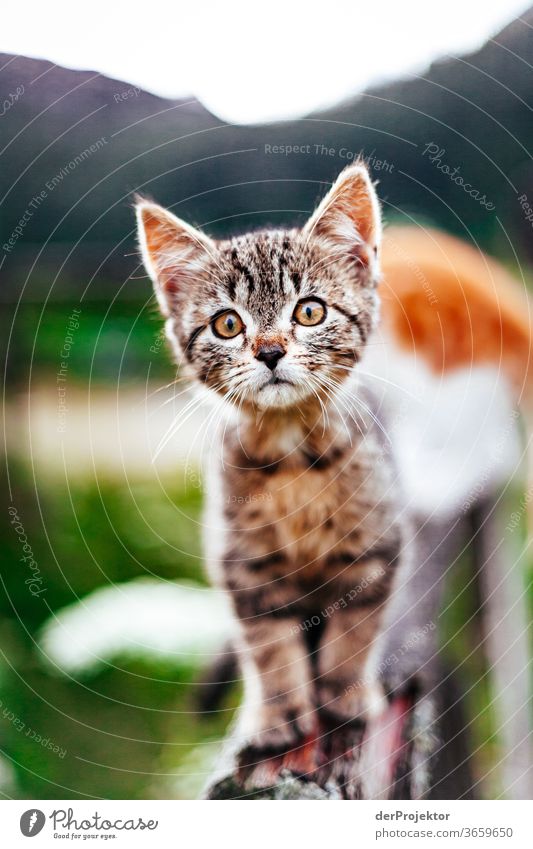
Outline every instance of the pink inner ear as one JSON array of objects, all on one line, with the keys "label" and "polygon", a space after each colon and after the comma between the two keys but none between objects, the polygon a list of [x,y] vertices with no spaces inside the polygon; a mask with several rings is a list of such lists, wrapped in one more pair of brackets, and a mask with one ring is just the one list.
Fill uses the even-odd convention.
[{"label": "pink inner ear", "polygon": [[150,254],[154,259],[163,251],[175,245],[177,241],[176,236],[176,229],[163,219],[154,214],[148,210],[144,210],[142,217],[146,243]]},{"label": "pink inner ear", "polygon": [[376,251],[380,230],[380,218],[379,205],[370,179],[362,166],[355,166],[343,172],[310,221],[308,227],[310,232],[327,239],[339,249],[353,257],[361,266],[366,267],[371,263]]},{"label": "pink inner ear", "polygon": [[322,236],[335,246],[335,253],[339,252],[345,256],[349,256],[357,262],[361,267],[368,267],[373,257],[374,249],[372,242],[369,237],[373,238],[372,230],[366,227],[361,232],[360,224],[363,219],[355,217],[353,208],[347,199],[341,197],[319,220],[315,229],[316,234]]},{"label": "pink inner ear", "polygon": [[376,219],[379,214],[377,203],[374,199],[372,186],[363,175],[358,174],[339,186],[337,191],[333,196],[329,211],[325,213],[325,217],[331,214],[333,226],[335,228],[335,221],[348,221],[358,235],[360,240],[373,248],[375,240],[377,223]]},{"label": "pink inner ear", "polygon": [[354,259],[361,267],[366,268],[371,264],[371,259],[374,254],[374,250],[365,244],[356,244],[352,249],[352,254]]},{"label": "pink inner ear", "polygon": [[141,228],[145,245],[144,257],[148,268],[154,281],[155,290],[163,313],[169,315],[175,306],[177,297],[180,291],[186,292],[193,281],[197,280],[213,252],[214,246],[207,237],[155,204],[142,205],[140,210]]},{"label": "pink inner ear", "polygon": [[379,215],[380,217],[379,207],[372,184],[364,178],[361,178],[358,186],[354,186],[350,196],[350,200],[353,212],[352,213],[358,230],[364,242],[373,250],[376,244],[378,232],[380,224]]}]

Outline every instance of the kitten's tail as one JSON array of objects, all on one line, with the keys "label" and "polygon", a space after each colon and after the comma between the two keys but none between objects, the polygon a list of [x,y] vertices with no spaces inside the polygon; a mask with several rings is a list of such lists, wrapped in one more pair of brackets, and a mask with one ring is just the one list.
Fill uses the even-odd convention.
[{"label": "kitten's tail", "polygon": [[216,713],[221,707],[226,695],[232,687],[240,679],[240,672],[237,652],[231,643],[227,643],[204,672],[196,690],[194,700],[196,710],[203,714],[209,714]]}]

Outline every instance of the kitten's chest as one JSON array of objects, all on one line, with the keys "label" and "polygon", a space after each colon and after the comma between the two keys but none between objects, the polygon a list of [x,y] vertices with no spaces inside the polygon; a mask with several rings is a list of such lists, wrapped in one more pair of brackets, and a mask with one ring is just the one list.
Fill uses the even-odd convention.
[{"label": "kitten's chest", "polygon": [[297,472],[289,471],[278,473],[272,481],[272,501],[268,503],[270,508],[268,519],[274,528],[279,543],[292,559],[301,563],[303,557],[308,562],[321,559],[328,550],[335,546],[342,534],[343,527],[347,525],[346,511],[349,507],[351,499],[347,492],[347,503],[342,495],[346,488],[339,478],[345,476],[342,472],[336,479],[329,474],[308,470],[301,470]]},{"label": "kitten's chest", "polygon": [[323,567],[324,561],[342,546],[361,551],[372,546],[376,530],[382,523],[376,520],[375,513],[383,499],[382,484],[361,452],[345,447],[343,451],[333,451],[322,457],[313,457],[303,451],[293,454],[288,462],[284,461],[260,468],[246,469],[243,461],[229,475],[226,500],[230,524],[252,553],[257,547],[263,553],[280,550],[295,566],[305,564],[307,573]]}]

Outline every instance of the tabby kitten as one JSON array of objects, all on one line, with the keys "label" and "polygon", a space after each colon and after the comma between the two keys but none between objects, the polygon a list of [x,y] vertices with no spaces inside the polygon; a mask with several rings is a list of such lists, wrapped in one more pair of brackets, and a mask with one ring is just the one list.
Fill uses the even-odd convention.
[{"label": "tabby kitten", "polygon": [[140,199],[136,207],[142,256],[166,322],[166,332],[177,356],[192,379],[222,397],[236,413],[221,432],[218,455],[211,464],[205,523],[208,569],[216,585],[228,591],[239,626],[239,652],[245,679],[245,704],[241,729],[260,752],[287,750],[315,731],[318,712],[334,722],[362,721],[381,709],[383,698],[372,668],[372,652],[402,545],[395,477],[381,429],[369,406],[372,402],[358,373],[358,364],[378,316],[379,253],[381,226],[378,200],[365,166],[360,162],[346,168],[302,230],[267,230],[216,242],[152,202]]}]

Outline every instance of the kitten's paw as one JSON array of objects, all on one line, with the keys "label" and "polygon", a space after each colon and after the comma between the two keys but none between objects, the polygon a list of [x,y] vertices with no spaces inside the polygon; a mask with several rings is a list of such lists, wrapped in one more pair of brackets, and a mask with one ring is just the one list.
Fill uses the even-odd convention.
[{"label": "kitten's paw", "polygon": [[318,708],[323,715],[341,723],[348,723],[363,724],[381,715],[387,709],[387,700],[383,689],[379,682],[357,682],[347,685],[335,679],[322,678],[318,683],[317,692]]},{"label": "kitten's paw", "polygon": [[262,709],[258,729],[252,734],[247,748],[258,760],[279,754],[286,753],[302,744],[305,739],[313,734],[316,730],[315,711],[311,705],[299,706],[288,705],[281,707]]}]

